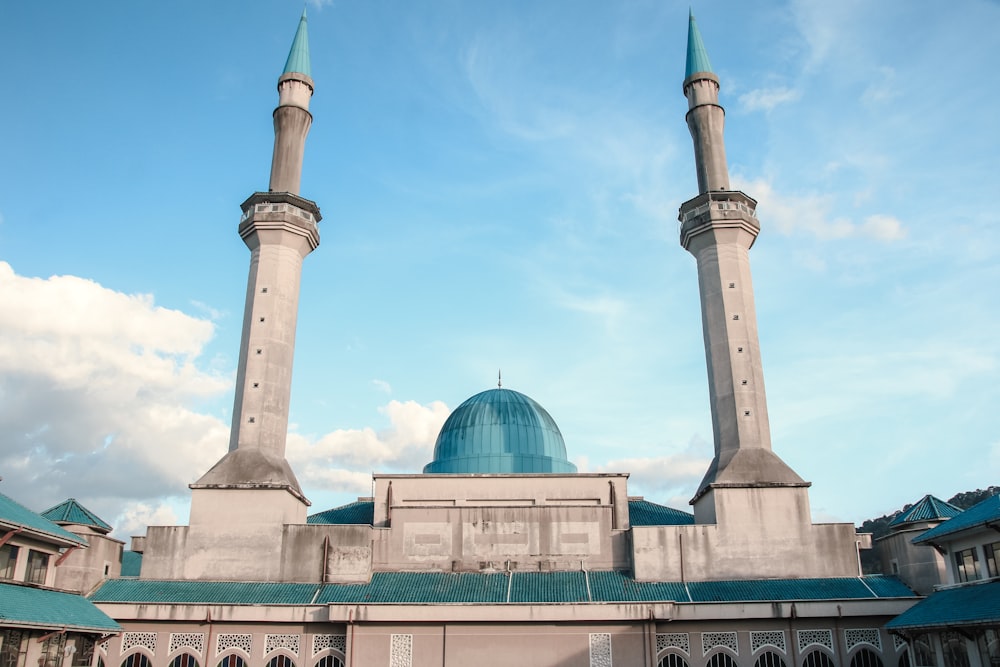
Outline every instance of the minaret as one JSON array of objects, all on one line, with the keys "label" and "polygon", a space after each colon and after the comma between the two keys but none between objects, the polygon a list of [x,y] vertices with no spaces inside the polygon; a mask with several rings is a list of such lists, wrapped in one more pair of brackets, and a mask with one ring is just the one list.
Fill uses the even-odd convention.
[{"label": "minaret", "polygon": [[699,195],[680,206],[680,244],[696,258],[697,265],[713,424],[715,456],[692,501],[697,523],[715,523],[717,494],[723,488],[800,487],[809,486],[771,451],[770,434],[748,252],[761,229],[755,214],[756,201],[742,192],[730,190],[723,135],[725,113],[718,99],[719,79],[712,71],[693,13],[689,18],[687,61],[683,91],[690,105],[686,118],[693,140]]},{"label": "minaret", "polygon": [[[278,80],[279,103],[273,114],[275,135],[269,192],[256,192],[241,205],[243,213],[238,230],[251,253],[229,452],[193,486],[196,493],[192,504],[192,526],[195,522],[200,489],[287,490],[277,512],[287,523],[304,522],[307,502],[285,457],[295,336],[302,264],[304,257],[318,246],[320,213],[316,203],[298,196],[305,141],[312,119],[308,106],[315,87],[310,76],[306,12],[302,15],[283,73]],[[273,495],[262,502],[273,510],[276,506]],[[247,503],[247,499],[232,497],[238,503]]]}]

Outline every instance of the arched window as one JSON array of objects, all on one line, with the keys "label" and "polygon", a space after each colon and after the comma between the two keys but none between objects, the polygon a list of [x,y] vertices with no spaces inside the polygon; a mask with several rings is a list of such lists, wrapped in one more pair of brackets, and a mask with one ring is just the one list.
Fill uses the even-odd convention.
[{"label": "arched window", "polygon": [[268,667],[295,667],[295,665],[291,658],[287,656],[279,654],[273,657],[268,663]]},{"label": "arched window", "polygon": [[332,655],[327,655],[320,659],[313,667],[345,667],[343,661],[339,657]]},{"label": "arched window", "polygon": [[802,663],[803,667],[834,667],[833,661],[831,659],[826,653],[819,649],[815,649],[804,656]]},{"label": "arched window", "polygon": [[759,655],[753,667],[786,667],[786,664],[783,658],[777,653],[773,651],[765,651]]},{"label": "arched window", "polygon": [[688,664],[682,656],[674,653],[670,653],[661,658],[658,664],[658,667],[688,667]]},{"label": "arched window", "polygon": [[943,650],[945,667],[970,667],[968,652],[965,638],[961,634],[951,631],[946,632],[942,632],[940,636]]},{"label": "arched window", "polygon": [[850,665],[852,667],[884,667],[882,660],[874,651],[866,648],[862,648],[852,657]]},{"label": "arched window", "polygon": [[912,648],[915,667],[927,667],[936,665],[935,652],[930,642],[930,637],[926,634],[914,636],[910,642],[910,647]]},{"label": "arched window", "polygon": [[141,653],[133,653],[125,658],[121,663],[121,667],[150,667],[150,661],[148,657]]},{"label": "arched window", "polygon": [[219,662],[217,667],[246,667],[246,664],[242,657],[236,654],[231,654],[223,657]]},{"label": "arched window", "polygon": [[902,653],[899,658],[898,662],[897,667],[911,667],[910,657],[908,649],[904,649]]},{"label": "arched window", "polygon": [[735,660],[727,653],[723,652],[718,652],[711,656],[707,664],[708,667],[737,667]]},{"label": "arched window", "polygon": [[194,656],[188,653],[183,653],[173,658],[168,667],[199,667],[197,660]]}]

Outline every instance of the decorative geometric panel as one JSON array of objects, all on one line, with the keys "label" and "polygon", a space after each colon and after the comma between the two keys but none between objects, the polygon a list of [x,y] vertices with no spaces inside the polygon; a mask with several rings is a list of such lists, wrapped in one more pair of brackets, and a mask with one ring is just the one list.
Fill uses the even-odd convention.
[{"label": "decorative geometric panel", "polygon": [[831,630],[799,630],[797,633],[799,650],[803,651],[808,645],[817,644],[825,647],[833,652],[833,639]]},{"label": "decorative geometric panel", "polygon": [[200,654],[204,654],[204,645],[205,637],[204,633],[171,633],[169,637],[169,642],[168,655],[181,648],[189,648]]},{"label": "decorative geometric panel", "polygon": [[218,656],[227,650],[234,648],[241,650],[248,655],[251,655],[252,639],[252,635],[248,633],[247,634],[237,633],[220,633],[217,637],[217,641],[215,655]]},{"label": "decorative geometric panel", "polygon": [[157,636],[157,632],[125,632],[123,635],[121,653],[123,654],[136,647],[142,647],[147,649],[151,654],[155,656],[155,649]]},{"label": "decorative geometric panel", "polygon": [[858,645],[864,643],[872,646],[881,651],[881,643],[879,630],[875,628],[861,628],[859,629],[845,629],[845,639],[847,646],[847,650],[849,651]]},{"label": "decorative geometric panel", "polygon": [[323,634],[313,635],[312,652],[312,657],[325,650],[330,649],[338,650],[342,653],[346,653],[346,635]]},{"label": "decorative geometric panel", "polygon": [[750,631],[751,652],[754,653],[764,646],[771,646],[783,652],[787,652],[784,631]]},{"label": "decorative geometric panel", "polygon": [[713,648],[721,646],[728,648],[738,655],[737,632],[707,632],[701,634],[703,655],[707,655]]},{"label": "decorative geometric panel", "polygon": [[104,653],[107,654],[109,649],[109,643],[110,639],[108,639],[98,644],[99,649]]},{"label": "decorative geometric panel", "polygon": [[612,667],[612,654],[611,637],[610,633],[590,633],[590,667]]},{"label": "decorative geometric panel", "polygon": [[663,633],[656,635],[656,650],[657,654],[668,648],[676,648],[684,652],[685,654],[690,655],[689,633]]},{"label": "decorative geometric panel", "polygon": [[264,657],[273,651],[280,648],[285,649],[298,656],[299,652],[299,635],[295,634],[266,634],[265,638]]},{"label": "decorative geometric panel", "polygon": [[900,635],[896,634],[892,634],[893,641],[895,650],[898,651],[902,648],[906,646],[907,643],[905,638]]},{"label": "decorative geometric panel", "polygon": [[412,667],[412,634],[391,634],[390,659],[390,667]]}]

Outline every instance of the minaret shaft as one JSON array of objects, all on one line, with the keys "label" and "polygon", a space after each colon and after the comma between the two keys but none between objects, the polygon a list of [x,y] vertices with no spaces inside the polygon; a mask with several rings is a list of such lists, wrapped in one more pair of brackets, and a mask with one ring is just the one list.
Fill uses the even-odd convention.
[{"label": "minaret shaft", "polygon": [[800,487],[806,485],[772,450],[750,265],[749,252],[761,228],[755,214],[756,202],[742,192],[730,190],[724,142],[725,111],[719,103],[719,80],[711,70],[701,38],[692,15],[689,21],[688,58],[683,90],[690,104],[686,119],[693,141],[699,195],[680,206],[681,245],[695,257],[697,263],[714,441],[714,458],[693,500],[696,522],[714,522],[716,512],[713,490],[723,488],[748,488],[781,486]]},{"label": "minaret shaft", "polygon": [[285,73],[279,80],[279,105],[275,110],[273,116],[275,136],[269,185],[269,191],[299,194],[306,138],[313,119],[308,109],[313,89],[312,81],[308,76],[298,73]]}]

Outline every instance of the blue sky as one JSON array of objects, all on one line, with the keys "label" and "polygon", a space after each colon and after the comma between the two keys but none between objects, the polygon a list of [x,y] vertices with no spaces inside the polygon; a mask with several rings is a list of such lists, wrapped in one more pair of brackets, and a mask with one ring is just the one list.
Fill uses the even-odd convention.
[{"label": "blue sky", "polygon": [[[667,1],[495,2],[343,0],[308,4],[315,95],[301,191],[322,208],[321,246],[304,263],[288,456],[317,511],[367,494],[371,471],[416,472],[429,460],[436,432],[451,409],[504,374],[504,385],[534,397],[553,415],[580,470],[631,471],[630,492],[684,509],[711,457],[712,439],[694,260],[678,246],[676,208],[697,192],[682,91],[688,4]],[[302,6],[295,1],[262,2],[8,2],[0,6],[0,73],[8,86],[0,122],[0,491],[41,510],[73,495],[129,535],[152,523],[186,522],[187,486],[226,451],[249,254],[236,234],[240,201],[268,184],[275,88]],[[757,199],[763,231],[751,253],[774,450],[807,481],[815,520],[861,521],[932,493],[939,496],[998,483],[1000,455],[997,331],[1000,237],[995,213],[999,43],[981,31],[1000,22],[1000,3],[968,0],[934,6],[904,1],[713,3],[693,5],[727,110],[726,144],[733,184]]]}]

